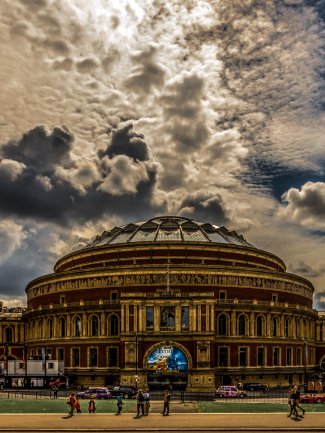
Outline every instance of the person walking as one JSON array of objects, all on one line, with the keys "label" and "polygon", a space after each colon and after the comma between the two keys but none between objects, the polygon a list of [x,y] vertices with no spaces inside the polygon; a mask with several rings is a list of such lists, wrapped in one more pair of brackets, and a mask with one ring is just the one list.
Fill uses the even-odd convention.
[{"label": "person walking", "polygon": [[59,398],[58,397],[58,387],[55,385],[52,386],[52,387],[54,398],[55,399]]},{"label": "person walking", "polygon": [[288,402],[290,406],[290,412],[288,415],[288,417],[290,417],[294,414],[296,418],[298,417],[298,413],[296,407],[295,395],[295,391],[293,387],[289,392],[290,393],[289,397]]},{"label": "person walking", "polygon": [[67,400],[67,405],[68,403],[70,407],[69,414],[71,416],[75,415],[74,414],[75,405],[76,401],[75,394],[73,393],[71,393]]},{"label": "person walking", "polygon": [[121,414],[123,403],[123,396],[121,392],[117,397],[117,413],[115,414],[119,415]]},{"label": "person walking", "polygon": [[169,391],[167,390],[165,390],[163,394],[163,403],[164,403],[162,415],[167,416],[169,415],[169,408],[171,397],[171,395]]},{"label": "person walking", "polygon": [[95,400],[92,398],[91,398],[88,405],[88,412],[91,413],[95,413],[96,409]]},{"label": "person walking", "polygon": [[150,395],[148,391],[146,391],[143,393],[144,403],[144,416],[148,416],[150,407]]},{"label": "person walking", "polygon": [[[296,411],[299,408],[302,412],[303,417],[305,415],[305,411],[300,405],[300,390],[298,385],[295,385],[293,391],[293,397],[295,400]],[[298,414],[298,411],[297,412]]]},{"label": "person walking", "polygon": [[80,404],[79,397],[76,397],[75,408],[77,412],[77,414],[80,414],[81,412],[81,408]]},{"label": "person walking", "polygon": [[[139,390],[136,396],[137,406],[137,413],[136,418],[140,418],[143,414],[144,417],[144,399],[143,394],[141,390]],[[141,410],[141,414],[140,416],[140,412]]]}]

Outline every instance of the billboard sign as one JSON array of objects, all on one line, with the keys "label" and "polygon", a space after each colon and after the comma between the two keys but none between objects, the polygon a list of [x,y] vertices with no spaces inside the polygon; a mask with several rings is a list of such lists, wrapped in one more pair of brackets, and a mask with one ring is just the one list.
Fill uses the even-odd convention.
[{"label": "billboard sign", "polygon": [[174,346],[161,346],[150,353],[147,359],[147,368],[149,372],[158,373],[167,373],[188,372],[188,361],[186,356],[184,352],[178,348]]}]

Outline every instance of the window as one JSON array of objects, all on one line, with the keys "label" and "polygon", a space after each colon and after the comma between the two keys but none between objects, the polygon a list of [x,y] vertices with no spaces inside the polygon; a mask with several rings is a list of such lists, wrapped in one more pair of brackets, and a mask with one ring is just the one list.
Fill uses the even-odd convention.
[{"label": "window", "polygon": [[119,334],[119,322],[118,318],[115,314],[110,317],[110,335],[113,336],[118,336]]},{"label": "window", "polygon": [[73,348],[72,351],[72,366],[75,367],[79,367],[80,365],[80,349],[78,348]]},{"label": "window", "polygon": [[220,347],[219,350],[219,358],[218,363],[219,367],[224,367],[228,366],[228,348],[226,347]]},{"label": "window", "polygon": [[240,349],[239,347],[239,365],[242,366],[247,366],[247,348],[245,348],[241,347]]},{"label": "window", "polygon": [[278,347],[274,347],[273,350],[273,365],[275,366],[279,366],[280,364],[280,349]]},{"label": "window", "polygon": [[297,348],[297,365],[302,365],[302,353],[301,348]]},{"label": "window", "polygon": [[111,303],[117,303],[118,301],[118,292],[116,291],[112,291],[111,294]]},{"label": "window", "polygon": [[188,306],[185,306],[181,307],[181,328],[184,332],[185,331],[189,330],[189,308]]},{"label": "window", "polygon": [[300,328],[300,322],[297,318],[296,321],[296,336],[297,338],[301,337]]},{"label": "window", "polygon": [[48,336],[49,338],[53,338],[53,323],[52,319],[49,319],[48,322]]},{"label": "window", "polygon": [[291,348],[287,348],[286,353],[286,365],[288,366],[292,365],[292,350]]},{"label": "window", "polygon": [[276,294],[272,294],[272,302],[278,302],[278,295]]},{"label": "window", "polygon": [[218,334],[222,336],[226,336],[227,334],[227,316],[224,314],[220,314],[218,317]]},{"label": "window", "polygon": [[227,293],[224,291],[220,291],[219,294],[219,300],[220,302],[224,302],[226,301],[226,297]]},{"label": "window", "polygon": [[11,327],[7,327],[6,329],[5,327],[5,342],[9,343],[13,341],[13,331]]},{"label": "window", "polygon": [[63,305],[66,301],[65,295],[61,295],[60,298],[60,304]]},{"label": "window", "polygon": [[76,318],[75,316],[74,323],[74,334],[72,334],[76,337],[80,337],[81,335],[81,320],[79,316],[77,316]]},{"label": "window", "polygon": [[160,312],[160,326],[163,330],[164,327],[167,330],[174,330],[175,328],[175,307],[171,306],[166,306],[168,307],[161,307]]},{"label": "window", "polygon": [[152,306],[148,306],[150,307],[146,307],[146,329],[147,331],[151,331],[154,330],[154,307]]},{"label": "window", "polygon": [[259,347],[257,350],[257,365],[260,366],[264,366],[265,364],[265,348],[263,347]]},{"label": "window", "polygon": [[285,333],[285,337],[289,337],[290,335],[290,331],[289,333],[290,327],[290,321],[287,317],[287,319],[285,319],[285,327],[284,331]]},{"label": "window", "polygon": [[272,336],[275,337],[278,335],[278,320],[275,316],[272,320]]},{"label": "window", "polygon": [[245,315],[240,315],[238,319],[238,335],[243,336],[247,335],[246,334],[246,319]]},{"label": "window", "polygon": [[95,314],[91,319],[91,336],[98,336],[99,334],[99,321],[97,316]]},{"label": "window", "polygon": [[54,363],[53,362],[49,362],[47,365],[47,368],[50,369],[54,369]]},{"label": "window", "polygon": [[59,348],[58,347],[57,352],[58,361],[64,361],[64,348]]},{"label": "window", "polygon": [[256,335],[259,336],[263,336],[263,320],[261,316],[258,316],[256,320]]},{"label": "window", "polygon": [[60,333],[60,337],[65,337],[66,335],[66,323],[64,318],[60,318],[59,321],[59,327]]},{"label": "window", "polygon": [[110,347],[108,350],[108,366],[111,367],[117,367],[118,365],[118,348],[116,347]]},{"label": "window", "polygon": [[89,351],[89,363],[90,367],[97,367],[98,361],[98,353],[97,348],[91,348]]}]

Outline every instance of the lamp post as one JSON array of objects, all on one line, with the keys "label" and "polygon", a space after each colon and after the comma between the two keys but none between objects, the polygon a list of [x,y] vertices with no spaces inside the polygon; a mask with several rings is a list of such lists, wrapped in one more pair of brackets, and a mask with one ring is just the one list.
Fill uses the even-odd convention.
[{"label": "lamp post", "polygon": [[304,377],[305,393],[307,390],[307,350],[308,350],[307,346],[307,342],[305,340],[304,345]]},{"label": "lamp post", "polygon": [[136,391],[138,388],[138,337],[136,333],[135,342],[136,340],[136,345],[135,356],[136,360],[135,367],[135,383]]}]

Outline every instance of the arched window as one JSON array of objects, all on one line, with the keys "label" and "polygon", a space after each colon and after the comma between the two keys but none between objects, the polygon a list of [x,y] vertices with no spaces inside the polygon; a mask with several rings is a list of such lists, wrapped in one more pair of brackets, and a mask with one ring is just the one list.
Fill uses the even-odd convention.
[{"label": "arched window", "polygon": [[285,337],[287,337],[287,338],[291,336],[290,333],[290,319],[286,318],[285,321],[285,327],[284,331],[285,333]]},{"label": "arched window", "polygon": [[53,323],[52,319],[49,319],[48,322],[48,338],[53,338]]},{"label": "arched window", "polygon": [[42,325],[42,320],[39,320],[38,325],[38,338],[41,339],[43,338]]},{"label": "arched window", "polygon": [[258,316],[256,320],[256,335],[259,336],[263,336],[263,318],[260,316]]},{"label": "arched window", "polygon": [[117,316],[116,315],[112,315],[110,318],[110,334],[111,336],[115,336],[119,335],[119,321]]},{"label": "arched window", "polygon": [[11,327],[7,327],[6,329],[5,327],[5,342],[9,343],[12,342],[13,342],[13,331]]},{"label": "arched window", "polygon": [[296,336],[297,338],[301,337],[300,322],[300,320],[298,319],[296,319]]},{"label": "arched window", "polygon": [[99,334],[99,321],[97,316],[95,315],[93,315],[91,319],[91,336],[98,336]]},{"label": "arched window", "polygon": [[66,322],[64,318],[60,318],[59,321],[59,327],[60,337],[66,337]]},{"label": "arched window", "polygon": [[242,336],[246,335],[246,316],[243,314],[239,316],[238,321],[238,335]]},{"label": "arched window", "polygon": [[224,314],[220,314],[218,317],[218,334],[224,336],[228,335],[227,334],[227,316]]},{"label": "arched window", "polygon": [[274,337],[278,336],[278,319],[275,317],[273,317],[272,322],[272,336]]},{"label": "arched window", "polygon": [[81,320],[79,316],[77,316],[74,318],[73,331],[73,335],[76,337],[80,337],[81,335]]}]

